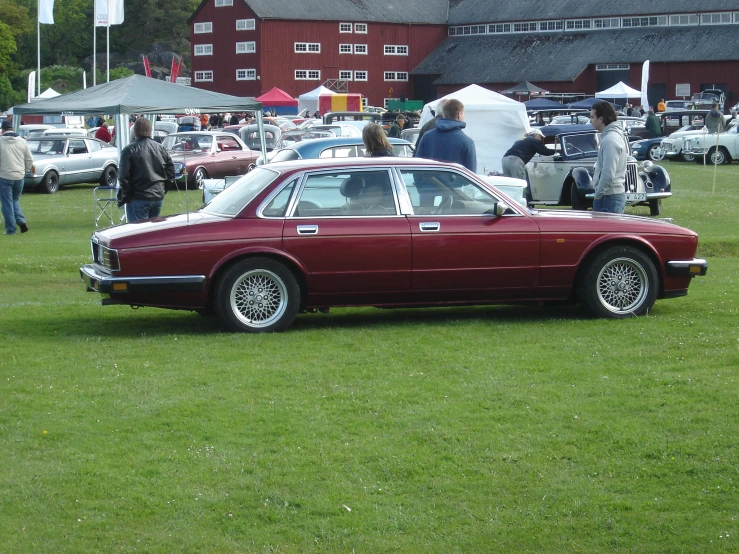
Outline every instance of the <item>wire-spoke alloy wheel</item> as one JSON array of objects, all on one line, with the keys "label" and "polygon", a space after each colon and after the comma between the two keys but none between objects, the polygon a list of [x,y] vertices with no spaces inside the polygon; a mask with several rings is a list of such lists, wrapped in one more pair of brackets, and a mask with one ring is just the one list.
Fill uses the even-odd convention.
[{"label": "wire-spoke alloy wheel", "polygon": [[224,274],[216,289],[216,303],[217,311],[229,328],[236,331],[259,332],[282,330],[289,326],[296,316],[300,303],[300,289],[296,279],[292,272],[279,262],[266,258],[250,258],[237,263]]},{"label": "wire-spoke alloy wheel", "polygon": [[579,288],[581,300],[594,315],[601,317],[623,318],[648,313],[656,299],[659,280],[654,264],[648,256],[635,248],[626,246],[608,248],[594,259],[583,274],[582,282]]}]

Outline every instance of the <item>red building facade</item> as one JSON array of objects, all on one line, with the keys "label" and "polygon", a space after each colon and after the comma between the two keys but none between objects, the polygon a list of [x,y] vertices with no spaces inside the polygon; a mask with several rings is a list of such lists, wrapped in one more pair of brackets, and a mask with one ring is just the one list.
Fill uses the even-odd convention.
[{"label": "red building facade", "polygon": [[312,90],[330,80],[345,81],[349,92],[362,94],[370,105],[382,105],[385,98],[414,97],[409,73],[447,37],[447,25],[420,25],[341,21],[310,21],[262,20],[241,0],[209,0],[201,5],[191,18],[191,77],[193,86],[231,95],[257,97],[273,87],[278,87],[294,97]]}]

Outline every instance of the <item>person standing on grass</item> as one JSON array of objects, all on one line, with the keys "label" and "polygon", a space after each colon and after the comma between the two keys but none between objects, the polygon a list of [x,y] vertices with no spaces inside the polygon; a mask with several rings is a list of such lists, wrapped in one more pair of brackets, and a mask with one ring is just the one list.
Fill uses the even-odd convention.
[{"label": "person standing on grass", "polygon": [[629,148],[628,140],[617,123],[617,116],[613,107],[609,102],[601,101],[593,105],[591,110],[590,121],[593,126],[602,136],[593,175],[593,184],[595,191],[595,197],[593,203],[593,212],[600,212],[623,213],[626,199],[625,188],[625,181]]},{"label": "person standing on grass", "polygon": [[126,218],[128,223],[159,216],[168,182],[174,182],[175,176],[174,164],[166,148],[151,138],[152,131],[151,122],[143,116],[135,121],[133,128],[135,142],[125,147],[121,153],[119,175],[118,207],[125,206]]},{"label": "person standing on grass", "polygon": [[6,119],[1,122],[0,129],[1,134],[0,139],[0,193],[1,209],[5,225],[5,235],[16,235],[16,225],[20,227],[21,233],[27,232],[28,228],[25,217],[21,209],[19,199],[23,190],[25,173],[32,171],[33,160],[27,141],[13,132],[13,124]]}]

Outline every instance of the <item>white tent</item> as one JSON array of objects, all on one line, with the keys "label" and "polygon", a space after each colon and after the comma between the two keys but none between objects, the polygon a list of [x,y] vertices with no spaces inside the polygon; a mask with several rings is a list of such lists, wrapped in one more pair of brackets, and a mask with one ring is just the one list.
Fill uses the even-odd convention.
[{"label": "white tent", "polygon": [[[523,138],[530,128],[525,106],[520,102],[513,100],[495,92],[473,84],[443,97],[445,99],[458,99],[464,104],[466,127],[463,131],[475,142],[477,158],[477,173],[482,174],[493,171],[502,171],[501,159],[515,141]],[[436,108],[440,99],[424,105],[420,125],[432,119],[431,110]]]},{"label": "white tent", "polygon": [[641,91],[630,87],[622,82],[620,82],[603,91],[595,93],[595,97],[600,98],[612,99],[621,98],[625,99],[632,98],[641,98]]},{"label": "white tent", "polygon": [[298,111],[301,112],[307,108],[312,113],[319,111],[319,95],[332,95],[336,94],[335,92],[321,85],[321,86],[298,97]]},{"label": "white tent", "polygon": [[61,95],[60,94],[52,88],[48,88],[42,93],[35,98],[41,99],[54,98]]}]

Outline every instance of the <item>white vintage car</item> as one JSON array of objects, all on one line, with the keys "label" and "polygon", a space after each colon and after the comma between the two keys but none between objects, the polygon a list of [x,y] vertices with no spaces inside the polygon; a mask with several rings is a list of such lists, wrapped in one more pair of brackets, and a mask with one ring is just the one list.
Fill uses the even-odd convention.
[{"label": "white vintage car", "polygon": [[[529,180],[529,204],[570,206],[574,209],[586,209],[592,206],[594,191],[592,180],[592,174],[597,157],[600,135],[594,131],[557,134],[555,146],[557,153],[553,156],[544,156],[536,155],[527,165]],[[626,202],[630,205],[649,205],[651,215],[661,215],[661,201],[672,196],[669,175],[665,169],[648,161],[639,164],[631,155],[627,164],[626,185]]]},{"label": "white vintage car", "polygon": [[[684,144],[686,140],[709,134],[706,128],[704,127],[699,130],[680,131],[673,133],[661,141],[660,145],[664,157],[681,159],[685,161],[695,161],[695,155],[691,152],[685,151]],[[728,116],[725,116],[727,119],[728,130],[731,130],[736,124],[736,120],[728,120]]]},{"label": "white vintage car", "polygon": [[683,150],[684,154],[692,155],[697,163],[701,164],[705,163],[722,165],[727,164],[736,159],[739,159],[739,126],[735,125],[731,125],[727,131],[718,134],[712,133],[703,133],[698,135],[687,137],[684,141]]}]

